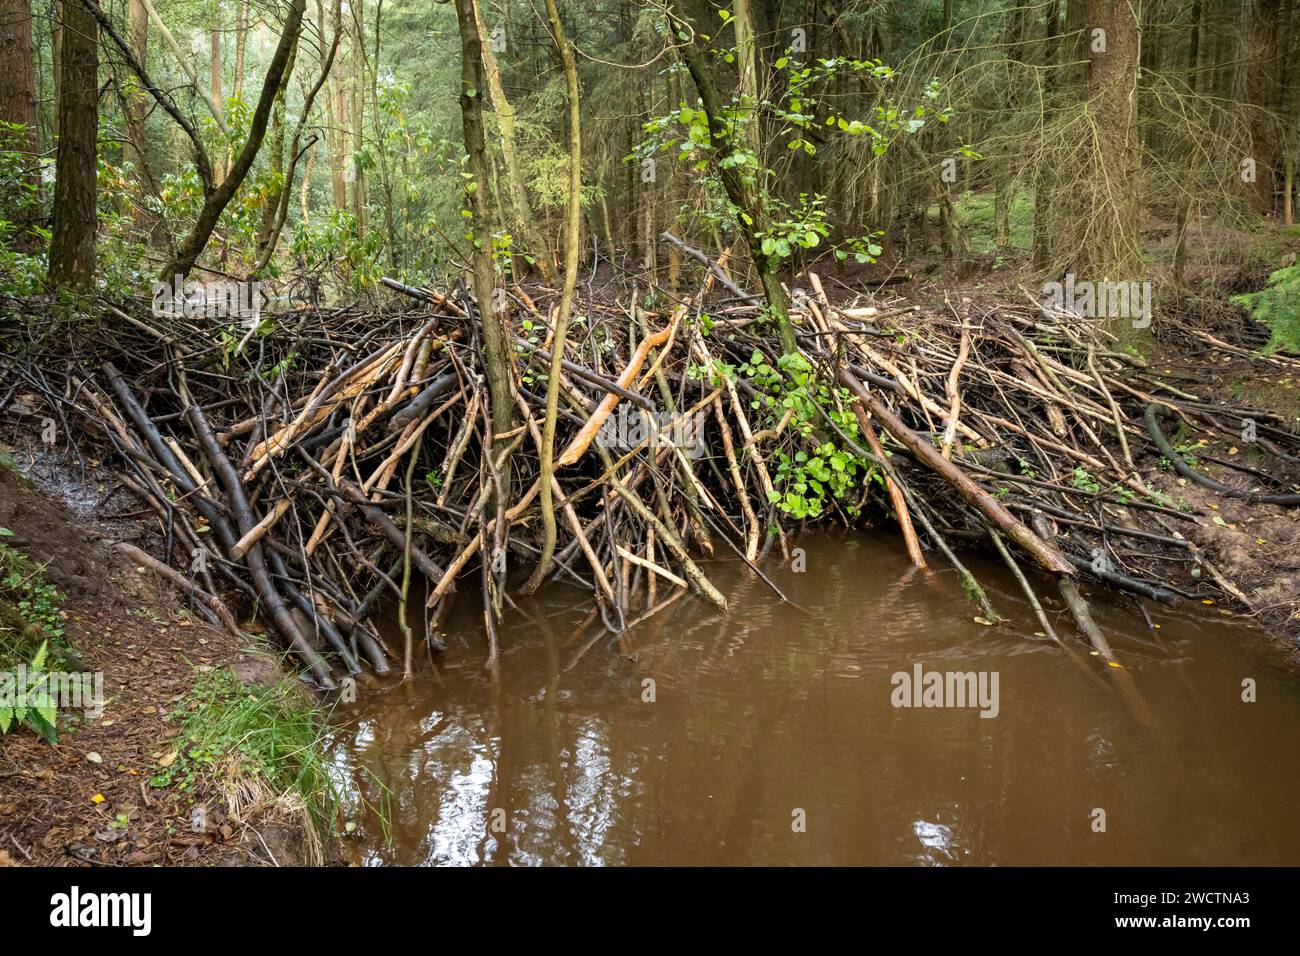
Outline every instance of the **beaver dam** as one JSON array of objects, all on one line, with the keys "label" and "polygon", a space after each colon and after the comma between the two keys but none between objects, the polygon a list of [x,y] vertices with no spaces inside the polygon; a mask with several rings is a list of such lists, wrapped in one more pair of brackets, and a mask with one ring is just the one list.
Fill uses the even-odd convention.
[{"label": "beaver dam", "polygon": [[[1258,582],[1233,581],[1196,544],[1198,525],[1227,526],[1216,501],[1243,501],[1274,513],[1300,500],[1286,480],[1300,441],[1277,412],[1201,399],[1160,368],[1117,348],[1096,321],[1030,304],[947,302],[940,306],[833,304],[814,274],[787,324],[799,344],[788,352],[755,301],[708,297],[717,266],[697,295],[663,312],[618,303],[596,304],[557,349],[548,316],[519,288],[497,315],[499,328],[515,328],[504,376],[492,377],[472,295],[390,284],[400,295],[387,311],[303,311],[277,317],[277,331],[257,338],[256,375],[231,374],[226,363],[230,346],[195,321],[132,318],[109,338],[61,342],[61,326],[23,329],[31,352],[12,361],[16,384],[71,432],[91,434],[120,461],[121,480],[164,520],[163,552],[212,622],[237,628],[228,600],[255,602],[272,631],[323,689],[364,670],[412,676],[445,641],[445,618],[459,603],[476,602],[495,662],[504,611],[551,579],[582,588],[603,627],[616,634],[661,613],[688,594],[725,612],[730,605],[701,562],[711,557],[740,559],[781,603],[792,600],[763,568],[797,562],[790,535],[807,526],[892,526],[917,569],[954,571],[976,616],[993,627],[1005,616],[959,553],[974,544],[1001,557],[1043,634],[1086,677],[1112,684],[1131,707],[1143,709],[1140,693],[1089,607],[1086,591],[1098,584],[1152,605],[1233,600],[1250,609]],[[1207,476],[1170,444],[1207,436],[1239,441],[1244,422],[1269,469],[1227,461],[1223,479]],[[398,640],[379,635],[373,620],[386,601],[397,601]],[[1217,340],[1187,327],[1185,348]],[[1047,614],[1047,599],[1062,601],[1067,617]],[[1266,356],[1262,361],[1294,368],[1295,360]],[[58,360],[39,354],[57,343]]]}]

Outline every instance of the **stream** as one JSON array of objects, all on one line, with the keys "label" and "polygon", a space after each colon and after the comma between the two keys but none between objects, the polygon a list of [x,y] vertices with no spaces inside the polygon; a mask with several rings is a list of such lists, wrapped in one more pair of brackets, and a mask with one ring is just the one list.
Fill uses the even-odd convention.
[{"label": "stream", "polygon": [[[1154,715],[1154,727],[1137,720],[1065,618],[1059,599],[1044,604],[1077,659],[1042,637],[1029,606],[1003,566],[971,556],[970,565],[1007,621],[996,628],[980,624],[955,575],[941,565],[915,572],[893,539],[877,534],[807,534],[802,574],[769,560],[764,569],[799,608],[783,603],[743,563],[714,560],[706,570],[732,605],[727,616],[689,595],[616,638],[588,618],[588,595],[557,583],[505,613],[498,678],[489,673],[479,597],[466,588],[447,623],[448,649],[412,683],[359,688],[359,702],[334,713],[344,726],[330,741],[330,755],[347,782],[345,855],[355,864],[666,865],[1265,865],[1300,864],[1299,766],[1300,688],[1266,635],[1211,608],[1148,606],[1155,631],[1130,599],[1093,592],[1092,610]],[[975,674],[966,706],[894,706],[926,702],[912,681],[920,674]],[[943,702],[960,703],[961,682],[945,679]],[[1245,679],[1254,680],[1256,703],[1242,701]],[[661,581],[660,601],[674,589]]]}]

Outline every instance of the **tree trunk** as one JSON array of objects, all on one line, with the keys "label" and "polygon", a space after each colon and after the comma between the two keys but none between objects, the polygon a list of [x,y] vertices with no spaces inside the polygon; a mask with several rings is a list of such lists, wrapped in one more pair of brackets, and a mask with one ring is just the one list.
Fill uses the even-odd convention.
[{"label": "tree trunk", "polygon": [[[789,317],[788,306],[778,273],[780,257],[763,254],[760,236],[767,231],[769,225],[761,186],[755,187],[746,183],[735,160],[746,144],[732,142],[725,118],[726,105],[715,83],[707,57],[707,46],[697,42],[682,44],[680,51],[697,89],[710,131],[711,144],[719,175],[730,200],[740,212],[737,226],[746,243],[772,318],[776,321],[784,354],[798,353],[797,341]],[[690,23],[682,14],[681,0],[672,0],[672,16],[683,23]]]},{"label": "tree trunk", "polygon": [[[1040,159],[1034,175],[1034,207],[1032,263],[1035,270],[1041,273],[1047,270],[1051,260],[1050,209],[1051,180],[1050,172]],[[1055,86],[1058,58],[1058,42],[1056,38],[1059,29],[1060,7],[1059,0],[1051,0],[1046,10],[1042,45],[1044,72],[1043,86],[1045,95]]]},{"label": "tree trunk", "polygon": [[[223,107],[222,35],[219,21],[220,4],[218,0],[212,11],[212,25],[210,33],[210,90],[213,101]],[[218,180],[224,177],[224,170],[230,160],[229,148],[219,153],[216,173]]]},{"label": "tree trunk", "polygon": [[1282,212],[1284,225],[1288,227],[1295,225],[1295,194],[1296,190],[1295,171],[1297,157],[1300,153],[1300,5],[1292,13],[1286,46],[1292,51],[1284,72],[1280,98],[1284,105],[1282,115],[1284,125],[1282,138],[1283,166]]},{"label": "tree trunk", "polygon": [[351,100],[350,111],[353,163],[355,178],[353,186],[352,203],[358,237],[364,235],[367,227],[366,190],[366,178],[363,170],[357,161],[364,147],[364,111],[365,107],[364,78],[364,0],[356,0],[351,5],[354,22],[354,32],[351,62]]},{"label": "tree trunk", "polygon": [[500,436],[513,429],[515,418],[511,382],[511,350],[504,322],[497,314],[493,294],[495,285],[492,254],[490,182],[483,119],[482,99],[484,88],[481,43],[472,9],[472,0],[455,0],[462,54],[462,78],[460,96],[464,141],[469,160],[470,181],[467,187],[474,237],[472,260],[472,282],[482,328],[492,427]]},{"label": "tree trunk", "polygon": [[575,59],[565,32],[555,0],[546,0],[546,6],[556,49],[564,69],[568,105],[569,169],[567,213],[564,253],[564,283],[554,327],[540,458],[540,503],[544,534],[541,555],[526,590],[536,590],[550,567],[557,536],[552,487],[555,433],[558,413],[559,384],[579,264],[582,178],[581,174],[582,148],[578,73]]},{"label": "tree trunk", "polygon": [[268,260],[271,253],[270,247],[277,222],[278,215],[285,192],[293,187],[286,179],[285,156],[285,100],[296,57],[296,47],[281,78],[272,111],[271,126],[269,134],[267,161],[272,180],[261,211],[255,244],[256,262],[263,263]]},{"label": "tree trunk", "polygon": [[[126,135],[124,154],[127,160],[133,164],[137,182],[143,191],[153,187],[146,154],[146,142],[145,121],[148,111],[148,94],[140,86],[138,80],[133,79],[124,89],[124,104]],[[140,0],[130,0],[128,11],[128,42],[141,63],[146,62],[149,24],[147,13]]]},{"label": "tree trunk", "polygon": [[63,38],[61,56],[60,101],[58,105],[59,129],[53,214],[53,228],[48,270],[49,281],[55,289],[88,290],[93,282],[97,223],[96,195],[98,111],[98,23],[81,0],[65,0],[60,5]]},{"label": "tree trunk", "polygon": [[[324,133],[328,149],[327,161],[330,169],[332,192],[335,208],[340,211],[347,208],[346,189],[342,171],[345,158],[345,151],[342,146],[342,138],[340,133],[341,101],[338,91],[340,87],[340,82],[332,77],[327,80],[325,95],[326,127]],[[335,0],[334,9],[334,26],[336,33],[341,28],[341,0]],[[321,0],[317,0],[317,19],[323,31],[324,12]]]},{"label": "tree trunk", "polygon": [[[1084,0],[1084,41],[1087,57],[1086,91],[1091,99],[1096,128],[1091,170],[1094,177],[1083,208],[1078,209],[1073,217],[1079,229],[1077,261],[1080,274],[1096,279],[1134,279],[1142,269],[1137,175],[1140,163],[1137,122],[1138,114],[1137,88],[1139,41],[1137,17],[1130,0]],[[1094,32],[1104,29],[1104,38]]]},{"label": "tree trunk", "polygon": [[26,129],[12,137],[4,137],[3,148],[35,155],[39,152],[38,141],[36,85],[33,51],[31,0],[0,0],[0,60],[5,66],[0,72],[0,119],[7,123],[22,124]]},{"label": "tree trunk", "polygon": [[[240,0],[236,25],[236,43],[234,73],[234,96],[237,100],[242,97],[244,85],[243,73],[244,69],[248,27],[248,19],[249,9],[248,0]],[[324,26],[322,17],[321,22],[322,32]]]},{"label": "tree trunk", "polygon": [[1252,111],[1251,137],[1256,179],[1257,207],[1263,214],[1271,216],[1276,210],[1276,178],[1278,147],[1275,125],[1278,106],[1278,48],[1279,0],[1255,0],[1253,48],[1248,71],[1248,93]]},{"label": "tree trunk", "polygon": [[[526,250],[533,259],[537,269],[547,283],[552,283],[551,252],[543,240],[527,195],[525,181],[516,146],[515,133],[517,111],[506,95],[497,61],[489,43],[481,47],[490,92],[501,140],[501,149],[506,169],[506,175],[513,214],[523,235]],[[474,13],[480,37],[484,35],[484,26],[477,0],[474,1]]]},{"label": "tree trunk", "polygon": [[33,48],[31,0],[0,0],[0,62],[5,65],[0,71],[0,122],[22,125],[22,129],[12,133],[0,132],[0,148],[22,154],[27,171],[24,178],[26,187],[20,200],[16,194],[6,195],[0,206],[0,214],[23,225],[14,238],[15,247],[31,253],[37,246],[37,236],[29,229],[38,212],[40,183],[38,122]]}]

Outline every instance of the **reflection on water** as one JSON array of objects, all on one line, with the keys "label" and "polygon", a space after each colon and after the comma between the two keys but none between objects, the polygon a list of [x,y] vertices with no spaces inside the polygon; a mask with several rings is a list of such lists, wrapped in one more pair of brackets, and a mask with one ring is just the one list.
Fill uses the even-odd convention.
[{"label": "reflection on water", "polygon": [[[727,617],[689,596],[617,639],[589,620],[582,595],[553,586],[500,630],[503,656],[497,680],[487,672],[475,598],[467,593],[439,674],[363,692],[348,729],[334,740],[333,754],[354,788],[348,851],[364,864],[1135,864],[1300,864],[1300,822],[1291,805],[1300,783],[1294,740],[1300,721],[1300,685],[1265,659],[1261,636],[1236,625],[1187,613],[1153,609],[1157,638],[1128,602],[1094,608],[1156,718],[1154,730],[1141,726],[1106,682],[1091,681],[1058,648],[1034,635],[1036,624],[1011,582],[989,565],[977,567],[1010,624],[995,629],[980,625],[951,573],[914,573],[890,542],[856,536],[807,540],[807,572],[769,571],[802,611],[781,603],[744,565],[716,564],[709,571],[733,605]],[[895,709],[890,677],[919,663],[928,671],[997,671],[1001,695],[998,717],[981,720],[977,709]],[[1258,681],[1258,704],[1241,703],[1241,681]],[[1097,809],[1105,810],[1106,832],[1093,831]]]}]

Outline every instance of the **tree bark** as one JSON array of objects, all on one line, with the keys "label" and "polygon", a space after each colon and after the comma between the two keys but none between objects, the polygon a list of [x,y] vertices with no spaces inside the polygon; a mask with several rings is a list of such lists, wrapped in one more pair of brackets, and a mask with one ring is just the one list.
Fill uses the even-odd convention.
[{"label": "tree bark", "polygon": [[1278,157],[1278,144],[1275,129],[1279,87],[1278,52],[1279,0],[1256,0],[1254,7],[1253,55],[1250,59],[1247,84],[1252,113],[1251,131],[1252,156],[1255,161],[1257,204],[1259,211],[1270,216],[1275,212]]},{"label": "tree bark", "polygon": [[[1141,272],[1143,258],[1140,244],[1138,182],[1140,163],[1137,95],[1139,36],[1137,17],[1130,0],[1085,0],[1083,11],[1085,31],[1083,40],[1088,60],[1086,91],[1092,101],[1096,127],[1092,172],[1094,176],[1086,208],[1077,210],[1074,218],[1081,228],[1077,265],[1079,273],[1098,279],[1133,279]],[[1097,42],[1096,29],[1104,30],[1104,45]]]},{"label": "tree bark", "polygon": [[[341,101],[338,95],[339,82],[332,77],[327,80],[325,95],[326,127],[324,132],[328,151],[327,159],[331,175],[332,194],[336,210],[343,211],[347,205],[345,184],[342,172],[345,151],[342,147],[339,123],[341,111],[337,106]],[[341,28],[341,0],[334,0],[333,20],[336,35]],[[324,8],[321,0],[316,0],[317,18],[323,30],[324,18]]]},{"label": "tree bark", "polygon": [[[525,181],[516,146],[515,133],[516,109],[509,100],[503,86],[498,63],[490,45],[481,46],[490,93],[501,139],[501,150],[505,165],[512,209],[530,254],[538,271],[547,283],[553,282],[550,250],[544,242],[528,198]],[[473,3],[476,23],[481,38],[485,30],[478,2]]]},{"label": "tree bark", "polygon": [[240,0],[236,25],[236,42],[234,72],[234,96],[237,100],[242,97],[244,84],[243,76],[247,38],[249,6],[248,0]]},{"label": "tree bark", "polygon": [[29,229],[39,212],[40,173],[38,168],[39,138],[32,28],[33,20],[30,0],[0,0],[0,62],[5,66],[0,71],[0,120],[23,126],[19,131],[0,133],[0,148],[22,154],[26,169],[24,199],[16,201],[8,195],[0,205],[0,214],[23,225],[14,238],[15,247],[30,252],[38,248],[37,236]]},{"label": "tree bark", "polygon": [[[146,143],[145,122],[148,110],[148,95],[139,85],[138,80],[134,80],[125,86],[123,95],[126,131],[125,158],[133,164],[137,182],[143,190],[153,187],[146,155]],[[128,11],[128,25],[127,40],[141,63],[146,62],[149,24],[147,13],[141,0],[130,0]]]},{"label": "tree bark", "polygon": [[[210,91],[213,100],[219,107],[223,107],[222,37],[219,20],[220,10],[220,0],[216,1],[211,14],[213,18],[210,34]],[[222,152],[218,159],[219,167],[216,178],[221,179],[224,175],[223,169],[229,162],[229,149]]]},{"label": "tree bark", "polygon": [[5,66],[0,72],[0,120],[9,123],[21,124],[26,128],[14,138],[5,137],[3,148],[35,155],[38,151],[36,84],[33,49],[31,0],[0,0],[0,62]]},{"label": "tree bark", "polygon": [[357,160],[363,150],[365,96],[364,91],[364,0],[354,0],[351,5],[354,29],[351,56],[351,97],[350,110],[353,164],[355,177],[352,194],[352,208],[358,236],[363,236],[367,228],[366,177]]},{"label": "tree bark", "polygon": [[571,310],[577,280],[580,246],[582,144],[580,122],[581,115],[577,66],[565,32],[555,0],[545,0],[555,46],[564,69],[568,106],[569,170],[564,283],[555,323],[547,385],[546,407],[540,455],[540,504],[543,523],[543,546],[536,569],[529,581],[526,590],[535,591],[547,572],[554,552],[557,534],[552,489],[554,470],[554,446],[558,409],[559,384]]},{"label": "tree bark", "polygon": [[[1036,271],[1045,272],[1051,260],[1051,242],[1049,212],[1051,201],[1051,182],[1050,173],[1041,160],[1034,174],[1034,210],[1032,264]],[[1045,15],[1042,50],[1044,71],[1043,85],[1045,94],[1050,93],[1056,82],[1056,71],[1058,67],[1058,42],[1056,38],[1059,29],[1060,11],[1060,0],[1050,0]]]},{"label": "tree bark", "polygon": [[[769,225],[761,186],[749,186],[733,160],[745,144],[730,142],[725,119],[725,105],[714,79],[707,57],[708,46],[695,36],[679,48],[699,94],[703,110],[707,118],[715,164],[727,195],[739,212],[737,226],[746,243],[772,318],[776,321],[783,352],[790,355],[798,352],[797,340],[789,317],[788,306],[778,273],[779,257],[762,253],[761,237]],[[686,26],[690,22],[683,14],[681,0],[672,0],[671,12],[674,19]]]},{"label": "tree bark", "polygon": [[474,238],[472,258],[472,283],[482,327],[492,426],[499,436],[513,430],[515,420],[511,381],[511,348],[504,323],[497,314],[493,296],[495,286],[492,256],[490,176],[488,166],[482,107],[484,80],[480,39],[472,8],[472,0],[455,0],[461,45],[462,77],[460,96],[464,142],[469,160],[470,181],[467,186]]},{"label": "tree bark", "polygon": [[80,0],[65,0],[61,5],[62,41],[58,139],[52,234],[48,270],[49,283],[56,289],[88,290],[93,282],[97,223],[96,196],[98,112],[98,22]]}]

